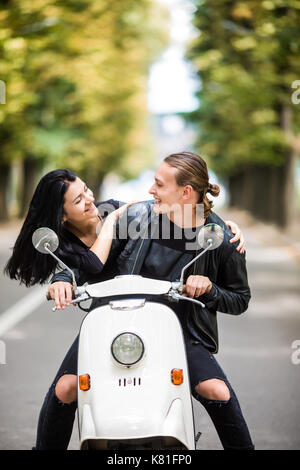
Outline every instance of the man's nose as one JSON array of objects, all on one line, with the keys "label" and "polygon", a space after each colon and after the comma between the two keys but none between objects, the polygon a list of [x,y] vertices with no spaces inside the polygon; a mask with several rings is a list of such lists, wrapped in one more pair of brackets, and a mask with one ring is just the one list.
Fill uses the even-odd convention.
[{"label": "man's nose", "polygon": [[148,190],[149,194],[154,194],[155,193],[154,186],[155,185],[152,185],[149,190],[149,192]]}]

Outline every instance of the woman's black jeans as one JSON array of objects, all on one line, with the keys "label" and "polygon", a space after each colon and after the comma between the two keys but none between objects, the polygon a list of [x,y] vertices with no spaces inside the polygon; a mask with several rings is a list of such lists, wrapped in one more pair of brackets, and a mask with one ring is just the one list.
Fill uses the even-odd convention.
[{"label": "woman's black jeans", "polygon": [[[204,406],[212,420],[225,450],[253,450],[254,448],[249,431],[236,396],[227,378],[214,357],[201,343],[186,339],[186,348],[191,386],[193,396]],[[46,396],[40,413],[37,433],[36,450],[66,450],[71,438],[77,403],[65,404],[59,401],[55,394],[55,386],[60,377],[66,374],[77,374],[78,337],[77,337],[68,352]],[[226,401],[209,400],[200,396],[193,389],[199,382],[217,377],[225,382],[230,392],[230,399]]]},{"label": "woman's black jeans", "polygon": [[63,361],[59,370],[45,398],[39,417],[35,450],[67,450],[71,436],[77,407],[77,401],[69,404],[62,403],[56,396],[55,391],[55,387],[60,377],[66,374],[72,374],[77,375],[77,366],[78,344],[79,336],[77,336]]}]

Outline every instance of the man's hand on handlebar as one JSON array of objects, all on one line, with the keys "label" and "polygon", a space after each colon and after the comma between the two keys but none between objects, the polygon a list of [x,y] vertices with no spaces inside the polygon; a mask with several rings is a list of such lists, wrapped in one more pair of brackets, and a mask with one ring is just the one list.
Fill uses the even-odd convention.
[{"label": "man's hand on handlebar", "polygon": [[209,278],[205,276],[195,275],[190,275],[187,280],[186,283],[183,288],[183,296],[192,297],[190,298],[195,298],[199,297],[205,293],[206,293],[210,292],[212,285],[212,284]]},{"label": "man's hand on handlebar", "polygon": [[[73,287],[71,283],[59,281],[55,282],[49,286],[48,291],[46,297],[54,300],[57,310],[63,309],[71,303],[73,291]],[[72,304],[75,305],[77,304]]]}]

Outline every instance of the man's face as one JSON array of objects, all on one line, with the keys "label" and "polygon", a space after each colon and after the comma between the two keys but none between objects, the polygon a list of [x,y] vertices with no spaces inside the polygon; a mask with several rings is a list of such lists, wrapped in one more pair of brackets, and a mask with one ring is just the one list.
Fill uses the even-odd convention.
[{"label": "man's face", "polygon": [[154,211],[157,213],[168,213],[172,210],[176,210],[178,207],[182,206],[183,202],[182,198],[183,188],[177,185],[175,178],[176,168],[172,167],[163,161],[158,167],[155,176],[155,181],[151,188],[150,188],[149,192],[154,198]]}]

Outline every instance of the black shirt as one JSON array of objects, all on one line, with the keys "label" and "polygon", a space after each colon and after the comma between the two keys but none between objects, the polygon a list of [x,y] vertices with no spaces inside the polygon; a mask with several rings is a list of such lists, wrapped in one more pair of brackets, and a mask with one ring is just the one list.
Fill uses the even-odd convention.
[{"label": "black shirt", "polygon": [[192,260],[196,256],[198,247],[196,243],[197,236],[201,227],[191,228],[181,228],[168,219],[167,215],[160,215],[156,231],[152,234],[152,238],[149,249],[140,273],[143,277],[149,277],[157,279],[173,281],[179,280],[182,268]]}]

